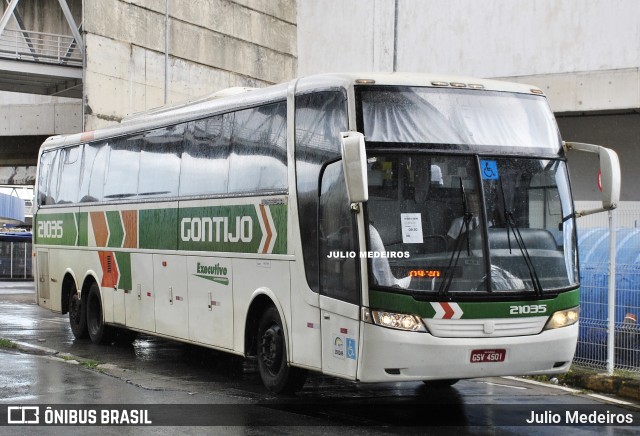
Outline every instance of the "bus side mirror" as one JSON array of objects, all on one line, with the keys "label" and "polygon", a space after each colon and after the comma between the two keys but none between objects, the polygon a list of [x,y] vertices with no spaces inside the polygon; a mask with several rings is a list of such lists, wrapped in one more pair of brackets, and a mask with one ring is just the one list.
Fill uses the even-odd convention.
[{"label": "bus side mirror", "polygon": [[620,194],[621,180],[621,173],[619,161],[617,153],[613,150],[600,146],[592,144],[569,142],[564,143],[567,150],[574,150],[595,153],[599,154],[600,176],[600,185],[602,193],[602,208],[576,212],[576,216],[582,216],[598,212],[615,209],[618,206]]},{"label": "bus side mirror", "polygon": [[341,132],[342,154],[342,158],[345,182],[350,203],[355,203],[366,202],[368,198],[367,162],[364,138],[364,135],[358,132]]}]

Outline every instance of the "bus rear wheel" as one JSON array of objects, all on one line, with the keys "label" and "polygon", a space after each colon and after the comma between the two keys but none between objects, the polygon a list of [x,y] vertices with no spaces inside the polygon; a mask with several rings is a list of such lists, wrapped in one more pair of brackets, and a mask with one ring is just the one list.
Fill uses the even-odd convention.
[{"label": "bus rear wheel", "polygon": [[86,302],[87,328],[90,339],[95,344],[105,344],[110,342],[111,338],[111,329],[104,324],[100,290],[99,286],[94,282],[90,287]]},{"label": "bus rear wheel", "polygon": [[287,362],[287,357],[286,342],[284,336],[284,332],[279,314],[276,308],[271,306],[263,314],[258,325],[257,346],[258,366],[262,381],[267,389],[276,393],[291,393],[300,390],[306,380],[306,371],[302,369],[289,366]]},{"label": "bus rear wheel", "polygon": [[70,326],[73,334],[76,339],[84,339],[88,337],[86,310],[86,305],[82,303],[77,292],[74,292],[69,299],[68,310]]}]

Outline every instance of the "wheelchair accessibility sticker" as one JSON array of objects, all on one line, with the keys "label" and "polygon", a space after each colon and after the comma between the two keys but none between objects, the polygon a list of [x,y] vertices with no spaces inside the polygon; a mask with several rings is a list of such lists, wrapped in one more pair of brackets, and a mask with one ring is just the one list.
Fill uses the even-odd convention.
[{"label": "wheelchair accessibility sticker", "polygon": [[481,171],[482,179],[487,180],[498,180],[499,178],[497,163],[495,160],[480,160],[481,167]]},{"label": "wheelchair accessibility sticker", "polygon": [[355,360],[357,351],[356,343],[355,339],[347,338],[346,339],[346,357],[349,359]]}]

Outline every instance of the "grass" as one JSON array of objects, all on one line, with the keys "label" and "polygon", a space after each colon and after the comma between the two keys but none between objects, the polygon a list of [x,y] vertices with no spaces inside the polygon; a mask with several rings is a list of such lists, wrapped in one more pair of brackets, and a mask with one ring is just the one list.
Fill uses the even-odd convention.
[{"label": "grass", "polygon": [[88,369],[94,369],[102,363],[94,360],[92,360],[88,359],[81,362],[81,365]]},{"label": "grass", "polygon": [[0,338],[0,348],[11,349],[13,349],[17,347],[17,345],[12,341],[8,339]]}]

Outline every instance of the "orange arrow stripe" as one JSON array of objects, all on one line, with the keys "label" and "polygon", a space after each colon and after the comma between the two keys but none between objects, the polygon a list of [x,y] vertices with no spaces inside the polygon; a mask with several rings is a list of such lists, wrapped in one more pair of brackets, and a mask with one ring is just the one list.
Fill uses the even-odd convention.
[{"label": "orange arrow stripe", "polygon": [[106,287],[116,287],[118,283],[119,279],[119,274],[114,253],[110,252],[102,251],[98,252],[101,265],[103,273],[102,279],[101,286]]},{"label": "orange arrow stripe", "polygon": [[268,249],[270,245],[273,234],[264,205],[260,204],[259,206],[267,234],[267,236],[262,252],[263,254],[268,253]]},{"label": "orange arrow stripe", "polygon": [[96,243],[97,247],[106,247],[109,233],[105,215],[104,212],[90,212],[91,220]]},{"label": "orange arrow stripe", "polygon": [[138,217],[137,210],[122,210],[121,213],[122,220],[125,233],[125,237],[124,241],[123,248],[137,248],[138,242]]}]

